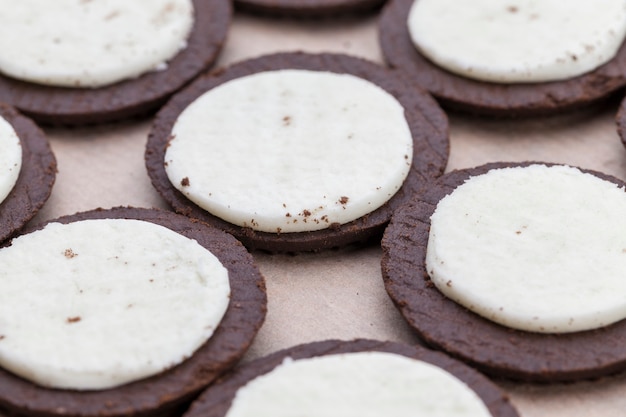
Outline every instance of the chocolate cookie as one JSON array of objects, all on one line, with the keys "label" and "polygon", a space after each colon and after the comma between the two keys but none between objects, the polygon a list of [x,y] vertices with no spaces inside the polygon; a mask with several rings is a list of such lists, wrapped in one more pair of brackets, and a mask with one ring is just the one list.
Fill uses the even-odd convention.
[{"label": "chocolate cookie", "polygon": [[280,351],[242,366],[222,378],[214,385],[205,391],[192,405],[184,417],[191,417],[201,416],[210,417],[222,417],[226,415],[236,394],[237,390],[251,380],[269,372],[287,358],[298,359],[309,358],[327,355],[358,352],[388,352],[424,361],[444,369],[462,381],[475,391],[494,417],[514,417],[518,415],[506,396],[498,387],[482,375],[471,368],[441,353],[420,347],[403,345],[398,343],[361,339],[352,341],[329,340],[301,345]]},{"label": "chocolate cookie", "polygon": [[386,0],[277,0],[235,0],[235,6],[238,10],[262,14],[301,17],[310,17],[333,16],[357,13],[369,12],[378,9]]},{"label": "chocolate cookie", "polygon": [[[10,414],[37,416],[66,415],[95,416],[175,415],[202,389],[239,360],[249,346],[261,325],[266,314],[266,297],[264,280],[245,248],[231,236],[204,224],[170,212],[135,208],[117,208],[109,210],[99,209],[60,218],[52,222],[68,223],[88,219],[138,219],[161,225],[196,241],[215,255],[228,270],[231,292],[230,301],[227,311],[212,337],[189,358],[180,364],[160,374],[114,388],[97,391],[79,391],[64,389],[46,389],[0,369],[0,407]],[[28,231],[40,229],[42,225]]]},{"label": "chocolate cookie", "polygon": [[30,120],[22,115],[13,108],[5,104],[0,104],[0,114],[13,128],[19,137],[22,148],[22,165],[19,176],[15,185],[5,200],[0,203],[0,243],[14,234],[33,218],[49,197],[56,177],[56,161],[44,133]]},{"label": "chocolate cookie", "polygon": [[383,10],[379,24],[380,42],[384,57],[391,67],[404,71],[419,85],[430,92],[445,106],[479,114],[503,116],[526,116],[550,114],[584,106],[607,97],[626,84],[623,68],[626,63],[626,49],[623,45],[615,58],[606,64],[587,74],[563,81],[537,83],[501,84],[477,81],[454,74],[443,69],[434,64],[419,53],[410,38],[407,23],[407,15],[414,0],[391,0]]},{"label": "chocolate cookie", "polygon": [[123,81],[108,86],[97,88],[74,88],[47,86],[30,83],[0,75],[0,100],[9,103],[39,122],[57,125],[69,124],[73,125],[105,122],[149,113],[162,105],[169,96],[186,84],[215,61],[225,39],[232,15],[231,1],[226,0],[193,0],[195,15],[194,25],[185,48],[169,61],[165,70],[147,73],[137,78]]},{"label": "chocolate cookie", "polygon": [[[426,250],[429,237],[430,219],[438,202],[471,176],[482,174],[491,169],[512,166],[525,166],[531,163],[518,164],[492,163],[475,168],[450,172],[441,177],[397,213],[385,233],[382,243],[383,248],[382,271],[386,289],[403,316],[428,345],[441,349],[491,375],[522,380],[547,382],[564,381],[597,377],[626,369],[626,353],[621,347],[621,342],[626,336],[626,320],[599,329],[560,334],[538,333],[516,330],[497,324],[470,311],[443,295],[430,280],[425,265]],[[624,187],[624,183],[616,178],[597,172],[581,170]]]},{"label": "chocolate cookie", "polygon": [[[218,72],[201,77],[190,86],[173,97],[171,101],[158,113],[149,136],[145,157],[148,172],[154,186],[163,197],[177,212],[199,219],[233,234],[249,248],[278,252],[292,252],[318,250],[379,238],[395,209],[409,198],[422,184],[441,174],[446,166],[449,148],[447,118],[432,98],[418,89],[406,84],[399,74],[364,60],[343,55],[329,54],[282,53],[263,57],[239,63]],[[328,228],[316,231],[292,233],[273,233],[256,231],[251,228],[236,226],[208,213],[190,201],[170,183],[164,165],[164,155],[170,139],[172,127],[183,110],[194,100],[205,92],[234,79],[255,73],[280,69],[302,69],[354,75],[369,80],[395,97],[405,110],[405,115],[413,140],[413,161],[408,176],[399,190],[386,204],[365,216],[342,225],[336,224]],[[241,190],[242,194],[253,190]]]}]

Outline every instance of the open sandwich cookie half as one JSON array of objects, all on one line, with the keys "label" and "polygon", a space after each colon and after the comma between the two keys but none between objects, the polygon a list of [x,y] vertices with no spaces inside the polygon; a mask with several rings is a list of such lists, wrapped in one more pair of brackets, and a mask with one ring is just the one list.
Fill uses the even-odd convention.
[{"label": "open sandwich cookie half", "polygon": [[626,31],[626,9],[622,0],[611,0],[598,7],[584,0],[569,2],[566,9],[559,0],[540,1],[520,0],[505,3],[495,0],[465,2],[457,0],[390,0],[384,8],[379,24],[380,41],[383,53],[390,66],[405,72],[418,84],[430,92],[445,106],[482,114],[504,116],[541,115],[579,108],[607,97],[625,85],[626,48],[622,46]]},{"label": "open sandwich cookie half", "polygon": [[51,2],[44,0],[24,0],[17,6],[7,0],[0,20],[0,100],[9,103],[39,122],[54,124],[86,124],[110,121],[149,113],[164,103],[168,97],[210,66],[216,60],[227,34],[232,14],[232,6],[229,0],[113,0],[105,2],[62,0]]},{"label": "open sandwich cookie half", "polygon": [[384,4],[385,0],[235,0],[234,3],[237,10],[261,14],[308,18],[331,17],[364,13],[374,11]]},{"label": "open sandwich cookie half", "polygon": [[442,173],[446,165],[449,150],[447,117],[429,95],[405,83],[398,74],[359,58],[333,54],[282,53],[245,61],[199,79],[177,95],[158,113],[149,136],[146,152],[147,170],[155,188],[177,212],[205,221],[234,235],[249,248],[278,252],[315,251],[379,238],[393,212],[421,186]]},{"label": "open sandwich cookie half", "polygon": [[517,413],[502,390],[481,374],[468,366],[441,353],[424,348],[396,343],[361,339],[352,341],[329,340],[301,345],[280,351],[246,364],[226,375],[204,392],[192,405],[184,417],[241,417],[265,415],[278,417],[298,415],[303,417],[384,415],[400,417],[420,415],[458,417],[518,417]]},{"label": "open sandwich cookie half", "polygon": [[565,381],[598,377],[626,369],[626,352],[622,346],[626,336],[625,272],[626,268],[626,225],[623,214],[626,209],[625,183],[613,177],[568,166],[539,163],[510,164],[494,163],[479,167],[451,172],[442,176],[395,215],[383,238],[382,273],[387,291],[405,318],[427,344],[445,351],[494,376],[541,382]]},{"label": "open sandwich cookie half", "polygon": [[15,238],[0,251],[0,409],[11,415],[46,416],[153,416],[176,415],[203,389],[238,361],[247,350],[266,316],[266,297],[264,280],[246,249],[230,235],[175,213],[148,209],[117,208],[108,210],[101,209],[59,218]]},{"label": "open sandwich cookie half", "polygon": [[27,222],[33,218],[49,198],[56,176],[56,161],[45,135],[40,128],[29,119],[22,115],[11,106],[0,103],[0,242],[5,240],[25,226]]}]

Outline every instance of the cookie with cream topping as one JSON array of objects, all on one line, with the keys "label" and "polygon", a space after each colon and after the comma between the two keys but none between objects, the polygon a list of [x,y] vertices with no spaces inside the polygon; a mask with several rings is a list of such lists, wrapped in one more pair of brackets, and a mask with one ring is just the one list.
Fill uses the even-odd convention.
[{"label": "cookie with cream topping", "polygon": [[0,104],[0,136],[0,243],[24,227],[28,221],[32,219],[45,203],[49,197],[56,177],[56,161],[44,133],[28,118],[22,115],[12,107],[5,104]]},{"label": "cookie with cream topping", "polygon": [[626,25],[626,6],[622,0],[611,1],[599,9],[586,2],[569,3],[565,9],[559,1],[539,2],[516,1],[505,3],[487,0],[478,3],[450,2],[437,2],[429,0],[392,0],[386,5],[380,20],[380,42],[385,58],[390,65],[405,72],[447,106],[477,113],[504,116],[549,114],[583,106],[606,98],[625,84],[622,74],[626,51],[622,46]]},{"label": "cookie with cream topping", "polygon": [[364,241],[379,236],[395,208],[425,182],[441,174],[447,161],[448,149],[447,118],[431,97],[403,82],[400,76],[368,61],[343,55],[327,54],[283,53],[245,61],[201,78],[173,98],[158,114],[150,134],[146,150],[146,165],[154,186],[177,211],[213,224],[235,235],[249,248],[287,252],[317,250]]},{"label": "cookie with cream topping", "polygon": [[[397,212],[384,235],[382,269],[387,291],[407,321],[429,345],[442,349],[492,375],[534,381],[562,381],[596,377],[620,371],[626,367],[626,356],[614,341],[623,339],[626,329],[625,304],[618,298],[625,243],[619,233],[620,209],[626,202],[623,181],[600,173],[558,165],[538,163],[513,164],[493,163],[444,175]],[[568,215],[574,206],[577,214]]]},{"label": "cookie with cream topping", "polygon": [[5,6],[0,29],[9,32],[1,36],[5,43],[0,57],[0,98],[38,121],[53,124],[81,124],[103,122],[147,113],[154,110],[170,96],[215,61],[225,39],[232,13],[230,2],[225,0],[192,0],[128,2],[124,1],[99,2],[63,0],[62,4],[36,0],[28,0],[16,5],[12,4]]},{"label": "cookie with cream topping", "polygon": [[[202,389],[238,361],[247,349],[263,321],[266,309],[264,280],[245,248],[231,236],[174,213],[150,209],[116,208],[79,213],[54,220],[12,240],[11,245],[0,249],[3,275],[0,280],[4,296],[0,344],[0,369],[1,407],[8,412],[26,415],[169,415],[178,411]],[[38,250],[38,257],[32,257],[31,250]]]}]

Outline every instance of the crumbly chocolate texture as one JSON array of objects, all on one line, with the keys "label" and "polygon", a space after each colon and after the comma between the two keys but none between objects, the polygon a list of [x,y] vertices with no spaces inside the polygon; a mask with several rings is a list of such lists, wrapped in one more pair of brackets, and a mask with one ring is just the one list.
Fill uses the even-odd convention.
[{"label": "crumbly chocolate texture", "polygon": [[[425,343],[464,361],[490,375],[505,378],[538,382],[570,381],[598,377],[626,370],[626,351],[623,347],[623,342],[626,338],[626,320],[598,329],[573,333],[547,334],[528,332],[508,328],[486,319],[472,312],[443,295],[432,283],[426,270],[425,261],[431,217],[438,202],[471,176],[480,175],[491,169],[512,166],[527,166],[531,162],[520,164],[493,163],[470,169],[456,171],[446,174],[421,192],[395,215],[382,240],[383,253],[382,272],[386,290],[403,316]],[[613,177],[595,171],[581,170],[624,187],[625,183]]]},{"label": "crumbly chocolate texture", "polygon": [[149,72],[139,77],[98,88],[73,88],[49,86],[30,83],[0,75],[0,100],[9,103],[38,122],[56,125],[74,125],[100,123],[146,114],[154,111],[164,103],[168,97],[214,63],[225,40],[232,16],[232,6],[230,0],[192,0],[195,12],[194,25],[186,47],[168,62],[166,70]]},{"label": "crumbly chocolate texture", "polygon": [[422,347],[363,339],[351,341],[328,340],[301,345],[277,352],[249,363],[229,373],[208,389],[194,402],[184,417],[222,417],[226,415],[239,388],[258,376],[268,373],[274,368],[282,363],[285,358],[301,359],[336,354],[373,351],[393,353],[424,361],[444,369],[465,383],[478,394],[489,410],[493,417],[517,417],[518,414],[501,389],[475,370],[454,359],[440,352],[436,352]]},{"label": "crumbly chocolate texture", "polygon": [[[422,185],[443,173],[448,159],[449,146],[447,117],[434,100],[420,89],[404,82],[400,74],[362,59],[336,54],[282,53],[245,61],[220,71],[200,77],[192,85],[175,95],[157,115],[148,139],[145,157],[148,173],[155,188],[177,212],[206,222],[236,236],[251,250],[258,249],[273,252],[294,252],[313,251],[379,239],[393,212],[413,194]],[[164,157],[173,125],[181,112],[195,99],[207,91],[227,81],[254,73],[281,69],[300,69],[346,73],[361,77],[376,84],[394,96],[403,105],[413,139],[413,163],[409,174],[400,190],[382,207],[355,221],[318,231],[294,233],[268,233],[240,227],[224,221],[210,214],[193,203],[171,185],[164,168]],[[240,190],[244,193],[250,190]]]},{"label": "crumbly chocolate texture", "polygon": [[404,71],[419,85],[429,91],[440,101],[443,106],[478,114],[500,116],[529,116],[551,114],[582,107],[609,97],[626,84],[626,46],[622,46],[613,60],[593,71],[581,76],[561,81],[538,83],[502,84],[477,81],[454,74],[437,66],[419,53],[411,40],[407,25],[407,17],[414,0],[390,0],[383,10],[379,24],[379,37],[384,57],[391,67]]},{"label": "crumbly chocolate texture", "polygon": [[266,15],[308,18],[332,17],[371,12],[379,9],[386,0],[235,0],[234,3],[236,9],[241,11]]},{"label": "crumbly chocolate texture", "polygon": [[6,198],[0,204],[0,242],[4,241],[23,227],[28,221],[32,219],[49,198],[56,176],[56,161],[48,142],[42,130],[29,119],[10,106],[0,103],[0,116],[6,120],[13,128],[18,136],[22,149],[22,166],[16,184]]},{"label": "crumbly chocolate texture", "polygon": [[[228,270],[231,289],[230,303],[224,317],[212,337],[186,361],[158,375],[111,389],[94,391],[80,391],[60,389],[46,389],[0,369],[0,414],[36,416],[96,416],[100,417],[135,416],[178,416],[198,393],[223,373],[235,365],[247,350],[265,318],[267,302],[264,279],[256,266],[252,257],[240,243],[230,235],[199,222],[174,213],[160,210],[121,207],[107,210],[99,209],[64,217],[52,221],[66,223],[89,219],[115,218],[144,220],[164,226],[189,238],[195,239],[198,243],[212,252]],[[44,227],[40,225],[28,231]]]}]

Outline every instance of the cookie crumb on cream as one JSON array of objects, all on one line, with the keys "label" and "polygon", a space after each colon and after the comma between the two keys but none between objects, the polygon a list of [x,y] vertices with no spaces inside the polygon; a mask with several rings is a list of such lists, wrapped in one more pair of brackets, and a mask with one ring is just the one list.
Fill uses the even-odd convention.
[{"label": "cookie crumb on cream", "polygon": [[196,242],[162,226],[139,220],[106,219],[81,221],[67,224],[51,223],[41,230],[15,238],[9,246],[0,250],[0,357],[0,367],[45,387],[83,390],[106,389],[158,374],[184,361],[209,339],[219,324],[229,304],[230,287],[227,270],[214,255]]},{"label": "cookie crumb on cream", "polygon": [[16,184],[22,164],[22,149],[20,141],[14,129],[5,119],[0,117],[0,204],[6,198]]},{"label": "cookie crumb on cream", "polygon": [[194,21],[192,0],[101,0],[95,1],[73,0],[22,0],[18,1],[0,0],[2,11],[0,15],[0,71],[7,76],[32,83],[67,87],[99,87],[134,78],[148,72],[163,69],[168,61],[184,48]]},{"label": "cookie crumb on cream", "polygon": [[213,215],[236,225],[270,233],[284,233],[319,230],[350,222],[381,207],[399,189],[410,170],[413,152],[413,140],[401,104],[390,94],[377,85],[356,76],[323,71],[286,69],[262,72],[228,81],[201,95],[181,113],[172,130],[164,161],[166,172],[172,185],[192,201]]},{"label": "cookie crumb on cream", "polygon": [[526,331],[546,333],[565,333],[599,328],[626,318],[626,282],[623,277],[626,266],[626,193],[616,184],[569,166],[533,164],[527,167],[513,167],[497,169],[470,178],[439,202],[432,217],[426,257],[427,270],[433,282],[442,293],[476,313],[502,325]]},{"label": "cookie crumb on cream", "polygon": [[612,59],[620,47],[626,34],[626,0],[606,0],[599,2],[580,0],[564,2],[560,0],[513,0],[506,2],[498,0],[481,0],[469,2],[450,0],[416,0],[410,11],[407,24],[413,42],[422,54],[441,67],[468,78],[498,83],[544,82],[569,79],[591,71]]}]

